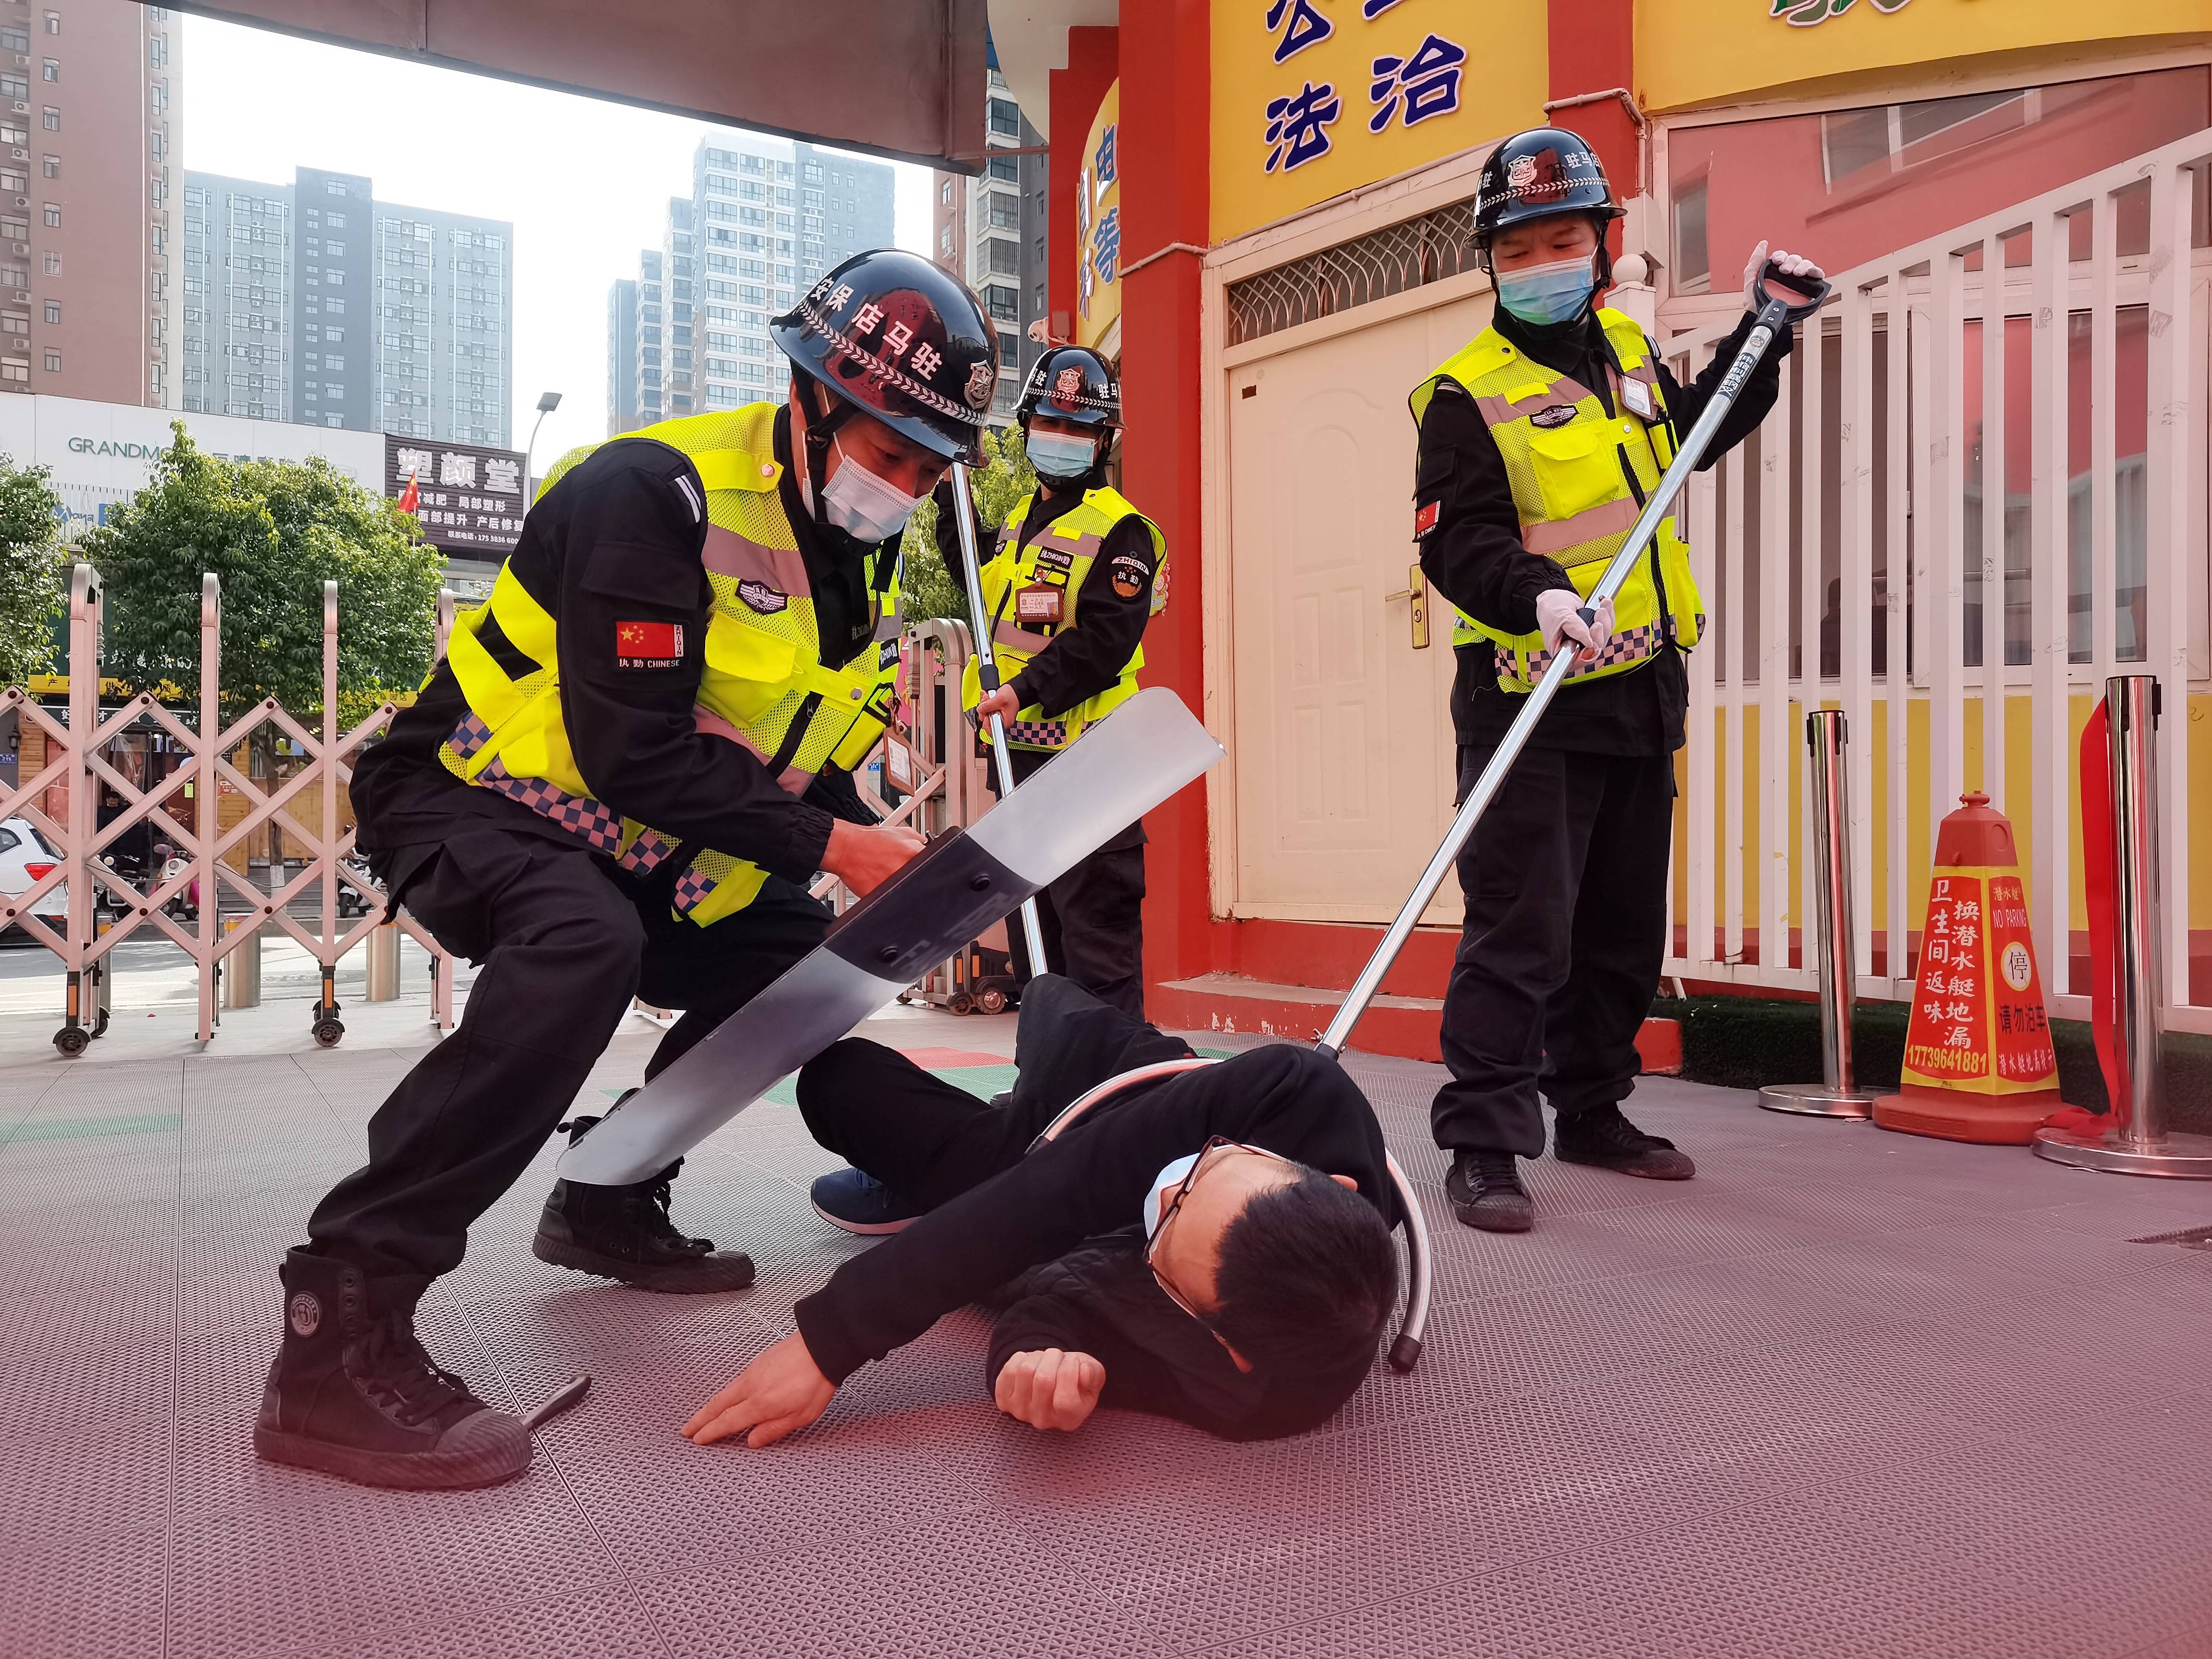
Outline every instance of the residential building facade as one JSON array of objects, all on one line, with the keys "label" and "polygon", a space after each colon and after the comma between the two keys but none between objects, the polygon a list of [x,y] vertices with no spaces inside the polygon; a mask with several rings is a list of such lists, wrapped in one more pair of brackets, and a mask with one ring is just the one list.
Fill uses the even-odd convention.
[{"label": "residential building facade", "polygon": [[695,155],[691,196],[671,199],[661,250],[642,253],[635,317],[610,298],[610,431],[618,431],[615,363],[636,363],[636,423],[786,398],[789,381],[767,333],[768,322],[820,274],[859,251],[895,244],[894,174],[890,167],[800,143],[729,131],[702,143]]},{"label": "residential building facade", "polygon": [[505,222],[377,201],[368,178],[301,167],[290,185],[270,185],[195,173],[185,174],[183,226],[184,292],[179,339],[179,405],[182,409],[502,447],[509,442],[512,371],[512,228]]},{"label": "residential building facade", "polygon": [[1009,421],[1030,367],[1045,347],[1029,337],[1030,324],[1047,318],[1048,157],[1041,152],[1045,141],[1022,114],[999,70],[989,71],[988,145],[994,153],[976,179],[942,172],[933,175],[932,253],[938,263],[968,283],[981,299],[1000,335],[1002,368],[989,418],[996,424]]},{"label": "residential building facade", "polygon": [[607,432],[611,435],[631,430],[640,423],[635,346],[640,285],[635,278],[620,278],[610,285],[608,295],[607,339]]},{"label": "residential building facade", "polygon": [[0,391],[174,407],[175,289],[172,285],[171,186],[179,129],[179,18],[171,9],[88,0],[0,0]]}]

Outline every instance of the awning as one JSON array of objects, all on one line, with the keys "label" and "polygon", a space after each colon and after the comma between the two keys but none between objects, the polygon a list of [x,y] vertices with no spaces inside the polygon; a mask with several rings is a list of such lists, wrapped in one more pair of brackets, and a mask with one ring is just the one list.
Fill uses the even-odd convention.
[{"label": "awning", "polygon": [[795,8],[726,0],[656,0],[617,7],[585,0],[230,0],[223,5],[185,4],[188,12],[454,68],[973,174],[981,169],[986,120],[986,0],[809,0]]}]

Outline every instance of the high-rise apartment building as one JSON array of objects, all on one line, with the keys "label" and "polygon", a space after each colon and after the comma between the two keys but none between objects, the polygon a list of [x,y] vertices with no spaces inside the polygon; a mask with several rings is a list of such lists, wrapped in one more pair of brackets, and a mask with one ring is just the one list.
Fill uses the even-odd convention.
[{"label": "high-rise apartment building", "polygon": [[702,143],[695,155],[692,195],[671,199],[661,250],[642,252],[634,320],[610,293],[610,431],[629,429],[613,422],[617,392],[613,364],[629,359],[637,364],[637,415],[641,422],[787,397],[788,376],[767,333],[767,323],[822,273],[858,251],[895,245],[894,177],[890,167],[775,138],[727,132]]},{"label": "high-rise apartment building", "polygon": [[376,201],[369,179],[301,167],[290,185],[269,185],[190,172],[184,176],[179,388],[183,409],[504,447],[509,441],[512,370],[512,228],[505,222]]},{"label": "high-rise apartment building", "polygon": [[607,432],[610,436],[633,430],[640,424],[635,349],[640,284],[635,278],[620,278],[610,285],[608,297],[607,337]]},{"label": "high-rise apartment building", "polygon": [[[933,176],[932,253],[938,263],[968,283],[981,299],[1000,337],[1000,377],[989,417],[997,424],[1010,420],[1028,373],[1044,347],[1029,338],[1028,325],[1048,315],[1047,290],[1048,158],[1041,154],[990,154],[983,174],[973,179],[941,172]],[[993,151],[1040,149],[1045,142],[1022,114],[998,70],[989,70],[987,145]]]},{"label": "high-rise apartment building", "polygon": [[107,402],[173,406],[174,292],[171,285],[171,179],[179,131],[179,16],[171,9],[102,0],[0,0],[0,392],[33,392]]}]

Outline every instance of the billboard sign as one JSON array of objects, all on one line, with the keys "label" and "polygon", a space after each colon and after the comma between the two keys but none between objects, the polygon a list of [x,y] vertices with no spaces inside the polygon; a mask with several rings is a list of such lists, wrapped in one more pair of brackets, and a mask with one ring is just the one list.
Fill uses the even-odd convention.
[{"label": "billboard sign", "polygon": [[449,557],[500,562],[514,549],[526,510],[525,455],[519,452],[474,445],[386,435],[385,494],[396,500],[405,497],[411,481],[417,495],[414,510],[425,538]]}]

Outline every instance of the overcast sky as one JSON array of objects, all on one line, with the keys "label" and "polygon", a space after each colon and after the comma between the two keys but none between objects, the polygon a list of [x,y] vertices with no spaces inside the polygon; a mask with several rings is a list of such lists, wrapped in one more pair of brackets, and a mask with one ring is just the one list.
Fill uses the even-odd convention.
[{"label": "overcast sky", "polygon": [[[696,121],[300,40],[186,15],[181,64],[182,162],[187,169],[287,184],[299,165],[369,176],[380,200],[509,221],[514,225],[514,447],[527,441],[540,392],[560,390],[563,404],[546,422],[536,452],[538,467],[566,447],[605,436],[605,295],[611,281],[635,272],[638,249],[659,246],[668,197],[690,191],[691,156],[702,135],[719,130]],[[930,229],[929,172],[896,163],[898,242],[926,253]]]}]

